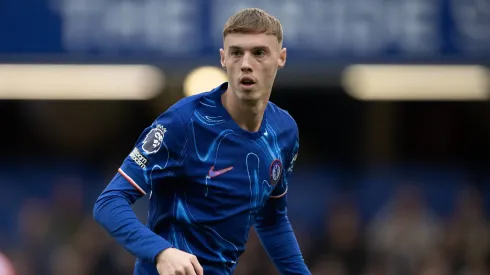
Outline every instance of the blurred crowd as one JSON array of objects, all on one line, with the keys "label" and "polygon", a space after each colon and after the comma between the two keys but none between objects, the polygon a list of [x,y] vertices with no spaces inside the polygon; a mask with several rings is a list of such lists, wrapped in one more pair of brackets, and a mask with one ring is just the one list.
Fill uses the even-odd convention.
[{"label": "blurred crowd", "polygon": [[[490,230],[483,206],[483,199],[477,189],[468,186],[457,195],[452,213],[449,217],[441,217],[435,214],[425,204],[423,191],[412,185],[399,185],[396,192],[372,219],[363,222],[356,199],[345,194],[336,196],[334,201],[325,202],[330,205],[325,218],[307,226],[293,222],[303,254],[313,274],[344,275],[373,275],[396,274],[445,275],[449,274],[476,275],[490,274]],[[19,210],[14,218],[15,236],[0,232],[0,243],[5,257],[0,257],[0,274],[11,275],[6,270],[8,258],[17,275],[73,275],[132,274],[135,258],[112,240],[92,218],[90,208],[85,202],[96,199],[84,189],[85,183],[79,180],[67,178],[57,183],[50,194],[44,197],[26,197],[21,200]],[[252,229],[247,249],[240,259],[235,275],[264,274],[278,274],[262,248],[258,238]]]},{"label": "blurred crowd", "polygon": [[[319,225],[324,233],[319,236],[305,231],[296,233],[306,260],[313,274],[344,275],[385,275],[389,274],[406,275],[412,274],[423,275],[448,275],[452,274],[477,275],[490,274],[490,229],[484,211],[481,197],[476,189],[468,187],[458,195],[455,208],[449,219],[443,219],[432,213],[425,205],[422,192],[412,185],[401,185],[391,199],[374,218],[366,223],[362,221],[355,201],[348,197],[343,197],[334,202],[327,219]],[[237,274],[277,274],[261,248],[257,235],[252,234],[251,241],[239,264]]]}]

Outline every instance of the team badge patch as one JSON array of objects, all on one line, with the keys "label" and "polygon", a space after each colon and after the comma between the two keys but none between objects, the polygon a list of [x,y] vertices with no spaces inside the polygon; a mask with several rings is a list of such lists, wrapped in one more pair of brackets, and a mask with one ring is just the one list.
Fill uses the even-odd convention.
[{"label": "team badge patch", "polygon": [[158,125],[150,131],[145,138],[143,142],[142,148],[144,152],[148,154],[152,154],[158,152],[162,145],[164,136],[167,130],[162,125]]},{"label": "team badge patch", "polygon": [[271,185],[276,185],[279,181],[281,177],[282,171],[282,164],[280,160],[278,158],[271,163],[270,170],[270,181]]}]

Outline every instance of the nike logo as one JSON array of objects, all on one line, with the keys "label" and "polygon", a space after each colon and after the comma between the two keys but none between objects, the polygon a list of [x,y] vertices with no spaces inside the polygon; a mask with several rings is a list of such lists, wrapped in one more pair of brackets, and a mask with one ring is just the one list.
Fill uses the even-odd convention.
[{"label": "nike logo", "polygon": [[212,166],[209,171],[208,174],[209,178],[213,178],[223,174],[233,169],[233,166],[219,170],[214,171],[214,166]]}]

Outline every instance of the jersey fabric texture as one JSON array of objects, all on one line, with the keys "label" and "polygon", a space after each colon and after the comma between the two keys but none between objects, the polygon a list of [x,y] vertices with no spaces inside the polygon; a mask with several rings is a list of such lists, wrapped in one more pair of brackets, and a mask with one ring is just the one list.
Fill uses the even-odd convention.
[{"label": "jersey fabric texture", "polygon": [[[142,232],[148,230],[157,234],[151,238],[148,234],[128,236],[132,231],[116,233],[126,240],[134,238],[134,243],[125,244],[126,248],[138,257],[135,267],[135,274],[156,274],[155,257],[163,249],[173,247],[197,256],[204,269],[204,274],[233,274],[238,258],[244,250],[251,226],[266,228],[268,221],[282,215],[287,225],[282,232],[273,232],[277,235],[293,233],[287,220],[285,198],[288,188],[288,184],[299,149],[298,129],[294,120],[289,114],[272,103],[268,103],[260,129],[256,132],[245,131],[236,124],[221,103],[221,95],[227,90],[227,82],[210,91],[182,99],[158,117],[140,136],[135,146],[122,164],[113,180],[99,198],[98,204],[102,204],[105,198],[115,195],[114,191],[124,192],[126,200],[131,204],[144,195],[149,194],[148,224],[138,229]],[[292,272],[295,267],[287,267],[283,273],[308,274],[305,270]],[[294,239],[290,245],[297,246]],[[293,247],[298,255],[299,248]]]}]

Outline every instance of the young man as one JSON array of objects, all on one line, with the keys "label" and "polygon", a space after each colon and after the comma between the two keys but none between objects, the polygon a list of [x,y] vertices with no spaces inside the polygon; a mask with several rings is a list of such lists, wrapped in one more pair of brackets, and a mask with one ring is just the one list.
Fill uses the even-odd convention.
[{"label": "young man", "polygon": [[[277,19],[259,9],[246,9],[232,16],[223,28],[224,48],[220,50],[221,64],[226,70],[229,81],[208,92],[186,98],[176,103],[160,116],[143,132],[132,151],[124,161],[117,174],[98,199],[94,208],[94,217],[115,239],[138,258],[135,267],[135,274],[204,274],[208,275],[233,273],[238,259],[244,250],[251,226],[255,227],[266,250],[282,274],[310,274],[305,264],[286,213],[286,193],[299,145],[297,125],[290,115],[268,101],[277,71],[286,64],[286,50],[282,46],[283,33],[281,24]],[[141,224],[129,206],[146,193],[150,193],[148,226]]]}]

